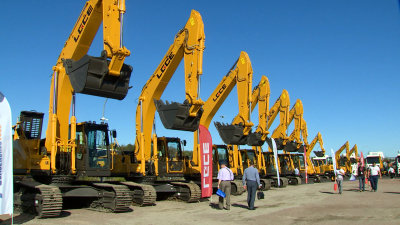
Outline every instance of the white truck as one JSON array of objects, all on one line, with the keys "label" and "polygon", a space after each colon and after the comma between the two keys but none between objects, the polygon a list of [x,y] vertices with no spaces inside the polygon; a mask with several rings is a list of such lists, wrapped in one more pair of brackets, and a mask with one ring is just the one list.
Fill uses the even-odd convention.
[{"label": "white truck", "polygon": [[366,160],[366,167],[367,169],[370,165],[371,167],[373,163],[375,163],[380,166],[381,170],[381,172],[385,172],[383,170],[384,168],[383,163],[384,155],[382,151],[377,151],[379,152],[368,152],[368,154]]}]

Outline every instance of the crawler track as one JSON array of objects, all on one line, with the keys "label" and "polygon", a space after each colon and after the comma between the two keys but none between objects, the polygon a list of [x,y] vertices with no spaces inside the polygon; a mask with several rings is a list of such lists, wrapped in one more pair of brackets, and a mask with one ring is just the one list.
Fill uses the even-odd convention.
[{"label": "crawler track", "polygon": [[261,190],[264,191],[269,190],[271,187],[271,181],[268,179],[260,179],[260,181],[262,185],[263,189]]},{"label": "crawler track", "polygon": [[133,195],[132,198],[132,204],[135,205],[142,206],[155,205],[156,200],[157,196],[156,191],[154,187],[150,185],[141,184],[133,182],[121,182],[121,184],[125,185],[131,190]]},{"label": "crawler track", "polygon": [[181,188],[180,194],[178,198],[179,199],[183,201],[188,203],[193,202],[198,202],[201,198],[201,190],[199,186],[198,185],[194,183],[176,182],[171,182],[172,185],[180,186]]},{"label": "crawler track", "polygon": [[100,199],[91,203],[90,208],[92,210],[103,212],[124,212],[129,211],[129,207],[131,204],[132,197],[129,188],[123,185],[118,185],[103,183],[94,183],[93,186],[102,190],[103,195]]},{"label": "crawler track", "polygon": [[231,180],[231,185],[234,185],[235,187],[235,191],[232,191],[231,194],[234,195],[240,195],[244,193],[245,191],[245,189],[244,189],[242,181],[237,180],[233,180],[232,182]]},{"label": "crawler track", "polygon": [[43,184],[35,187],[40,191],[41,195],[37,196],[36,196],[35,200],[39,200],[38,201],[39,204],[37,204],[36,209],[37,213],[40,218],[57,217],[60,215],[62,208],[62,196],[61,192],[59,188],[55,186],[45,185]]}]

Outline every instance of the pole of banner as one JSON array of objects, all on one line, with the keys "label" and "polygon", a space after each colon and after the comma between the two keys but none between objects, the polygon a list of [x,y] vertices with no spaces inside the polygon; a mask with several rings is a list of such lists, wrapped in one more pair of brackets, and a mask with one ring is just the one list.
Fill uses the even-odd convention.
[{"label": "pole of banner", "polygon": [[303,144],[304,154],[304,159],[305,169],[305,173],[306,185],[308,182],[307,167],[307,162],[306,153],[306,149],[304,145]]}]

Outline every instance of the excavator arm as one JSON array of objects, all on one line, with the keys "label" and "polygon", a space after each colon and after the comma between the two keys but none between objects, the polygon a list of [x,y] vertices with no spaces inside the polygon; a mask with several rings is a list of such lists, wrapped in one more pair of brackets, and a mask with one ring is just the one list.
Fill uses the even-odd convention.
[{"label": "excavator arm", "polygon": [[[208,128],[213,118],[220,107],[235,86],[238,82],[239,77],[243,77],[246,76],[247,70],[243,68],[247,68],[247,63],[251,63],[248,54],[242,50],[239,57],[229,71],[226,76],[224,76],[211,95],[204,104],[202,108],[204,110],[202,116],[200,120],[200,124]],[[199,165],[200,161],[200,147],[198,141],[198,133],[197,129],[194,133],[194,139],[193,156],[192,163],[195,165],[193,169]],[[242,87],[238,85],[238,93]],[[245,63],[241,65],[241,62],[245,62]]]},{"label": "excavator arm", "polygon": [[[71,156],[70,164],[72,174],[76,174],[75,165],[75,150],[76,146],[75,141],[76,126],[75,107],[75,93],[80,93],[122,100],[126,95],[129,88],[129,82],[132,70],[132,67],[123,63],[125,58],[131,54],[123,45],[121,36],[122,32],[122,19],[125,12],[125,4],[123,0],[119,1],[111,0],[90,0],[85,5],[67,41],[66,41],[56,64],[53,68],[53,74],[51,82],[49,109],[49,120],[47,129],[45,146],[47,150],[47,153],[51,155],[51,174],[57,174],[56,161],[56,154],[59,152],[68,152]],[[88,51],[101,23],[103,23],[103,32],[104,48],[100,58],[92,57],[87,55]],[[71,101],[72,103],[72,115],[69,122],[69,114],[71,110]],[[111,61],[107,60],[111,57]]]},{"label": "excavator arm", "polygon": [[[271,136],[275,140],[277,147],[277,149],[283,149],[283,148],[286,143],[288,139],[286,133],[289,121],[289,110],[290,102],[289,95],[287,91],[288,90],[283,90],[281,95],[270,109],[268,113],[267,122],[267,129],[269,129],[279,112],[280,116],[280,122],[278,126],[273,132]],[[270,147],[270,151],[272,151],[271,149]]]},{"label": "excavator arm", "polygon": [[340,154],[344,151],[342,150],[346,149],[346,158],[349,153],[349,143],[348,141],[338,149],[335,153],[336,164],[338,169],[340,168]]},{"label": "excavator arm", "polygon": [[[141,93],[137,107],[136,114],[136,125],[135,156],[140,164],[139,171],[145,176],[145,162],[151,160],[155,161],[156,172],[158,171],[157,154],[157,139],[154,125],[154,133],[152,137],[155,111],[159,112],[160,118],[165,128],[170,129],[193,131],[197,131],[203,110],[201,107],[204,104],[202,100],[198,98],[198,87],[200,76],[202,73],[202,62],[205,38],[203,21],[199,12],[192,10],[189,19],[184,27],[176,35],[173,43],[155,71],[144,86]],[[165,105],[160,98],[162,94],[183,58],[184,57],[186,101],[182,104],[174,102],[170,105],[167,100]],[[153,155],[151,149],[154,149]]]},{"label": "excavator arm", "polygon": [[301,126],[304,121],[303,116],[303,105],[301,101],[302,100],[297,99],[296,103],[293,106],[289,113],[289,124],[294,120],[295,124],[294,129],[293,131],[289,137],[288,141],[285,146],[284,149],[285,152],[295,152],[299,151],[300,148],[303,143],[300,136],[302,128],[303,130],[305,126]]},{"label": "excavator arm", "polygon": [[[198,129],[200,119],[202,115],[204,102],[199,97],[199,83],[202,72],[203,52],[205,48],[204,44],[205,40],[204,29],[204,25],[200,13],[192,9],[190,17],[184,28],[179,31],[175,38],[174,42],[170,47],[160,64],[143,89],[140,101],[144,98],[149,98],[146,100],[154,100],[155,107],[159,113],[160,118],[165,128],[177,130],[194,131]],[[184,57],[185,85],[186,98],[183,104],[172,102],[170,105],[167,100],[165,104],[160,98],[164,90],[182,59]],[[145,111],[147,115],[149,111]]]},{"label": "excavator arm", "polygon": [[269,106],[270,88],[269,81],[266,76],[262,76],[260,83],[255,87],[254,87],[251,99],[252,99],[251,108],[251,113],[258,103],[258,117],[259,123],[257,127],[255,132],[252,132],[249,136],[247,145],[252,146],[262,146],[267,138],[269,132],[267,128],[267,118]]},{"label": "excavator arm", "polygon": [[223,140],[225,144],[232,145],[242,145],[247,143],[247,140],[252,127],[254,125],[250,120],[251,91],[253,71],[250,59],[246,53],[244,57],[240,57],[237,63],[237,76],[236,81],[238,92],[238,97],[239,111],[238,115],[234,118],[231,124],[227,124],[215,122],[216,127],[222,140]]}]

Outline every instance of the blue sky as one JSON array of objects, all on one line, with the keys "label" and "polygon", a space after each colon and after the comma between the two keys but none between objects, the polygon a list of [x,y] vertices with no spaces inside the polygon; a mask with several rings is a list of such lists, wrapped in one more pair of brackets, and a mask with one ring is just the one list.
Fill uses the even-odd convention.
[{"label": "blue sky", "polygon": [[[400,121],[399,117],[400,53],[400,15],[397,1],[188,1],[130,1],[126,2],[124,32],[124,44],[132,53],[124,62],[133,67],[131,82],[132,88],[124,100],[107,100],[104,116],[109,119],[110,128],[118,130],[118,139],[121,144],[135,143],[135,116],[137,99],[143,86],[154,71],[173,42],[174,36],[186,23],[192,9],[199,11],[204,23],[206,37],[201,88],[201,99],[206,100],[242,51],[247,51],[251,60],[254,72],[253,86],[259,82],[263,74],[270,80],[271,92],[270,104],[274,103],[283,89],[288,90],[292,105],[298,99],[303,100],[304,116],[308,126],[309,142],[320,131],[327,150],[340,148],[347,140],[351,146],[357,143],[359,151],[383,151],[386,156],[394,157],[400,149],[397,145]],[[52,69],[86,1],[43,1],[39,4],[35,1],[23,1],[17,5],[10,1],[4,1],[0,9],[2,34],[1,57],[2,73],[0,81],[0,90],[7,98],[12,108],[14,124],[21,110],[34,110],[46,113],[43,130],[47,124],[50,84]],[[104,98],[77,94],[77,121],[98,120],[102,117]],[[160,99],[171,101],[183,102],[185,96],[183,70],[180,66]],[[233,90],[216,115],[213,121],[221,121],[221,115],[225,116],[224,122],[230,122],[237,113],[237,91]],[[185,149],[190,150],[193,145],[193,133],[165,130],[156,113],[157,136],[172,136],[187,140],[188,144]],[[100,29],[88,55],[99,56],[102,49],[102,33]],[[214,143],[223,143],[212,124],[210,130]],[[252,122],[258,125],[256,109],[252,115]],[[293,123],[288,130],[293,130]]]}]

